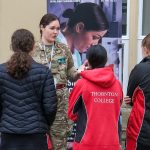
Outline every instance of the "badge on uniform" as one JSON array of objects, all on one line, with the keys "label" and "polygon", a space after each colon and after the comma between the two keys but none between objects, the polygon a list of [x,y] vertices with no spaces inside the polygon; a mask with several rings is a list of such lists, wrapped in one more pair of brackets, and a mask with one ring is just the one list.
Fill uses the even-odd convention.
[{"label": "badge on uniform", "polygon": [[66,62],[66,58],[64,56],[63,58],[60,58],[58,59],[58,63],[63,64],[67,63]]}]

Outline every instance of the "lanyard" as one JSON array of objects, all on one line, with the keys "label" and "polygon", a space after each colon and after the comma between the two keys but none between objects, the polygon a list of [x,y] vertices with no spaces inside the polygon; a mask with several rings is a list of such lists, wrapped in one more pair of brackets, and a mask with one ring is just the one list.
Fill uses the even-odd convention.
[{"label": "lanyard", "polygon": [[44,50],[44,52],[46,59],[49,69],[51,69],[51,63],[54,53],[54,44],[52,45],[52,49],[50,55],[50,61],[48,60],[48,56],[46,52],[46,48],[44,44],[42,45],[40,42],[39,44],[40,48]]}]

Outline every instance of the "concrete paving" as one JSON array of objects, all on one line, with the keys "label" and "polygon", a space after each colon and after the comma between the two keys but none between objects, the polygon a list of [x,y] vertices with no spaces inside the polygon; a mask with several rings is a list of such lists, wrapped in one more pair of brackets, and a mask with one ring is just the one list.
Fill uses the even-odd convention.
[{"label": "concrete paving", "polygon": [[122,106],[122,146],[124,150],[125,144],[126,134],[126,130],[127,124],[131,109],[131,106],[127,106],[127,105],[123,103]]}]

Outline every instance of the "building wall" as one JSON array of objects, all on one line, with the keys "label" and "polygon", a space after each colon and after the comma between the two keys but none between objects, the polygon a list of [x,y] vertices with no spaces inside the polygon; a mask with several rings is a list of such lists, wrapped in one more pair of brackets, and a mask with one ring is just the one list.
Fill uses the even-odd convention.
[{"label": "building wall", "polygon": [[130,2],[130,16],[129,21],[130,19],[129,24],[129,72],[130,72],[137,62],[137,46],[138,30],[138,9],[139,5],[138,4],[138,0],[133,0],[131,1]]},{"label": "building wall", "polygon": [[46,12],[46,0],[39,0],[41,1],[33,0],[0,0],[0,63],[5,62],[9,58],[11,54],[10,47],[10,39],[12,34],[16,29],[23,28],[30,30],[34,35],[36,40],[40,37],[39,33],[39,29],[38,25],[41,18]]}]

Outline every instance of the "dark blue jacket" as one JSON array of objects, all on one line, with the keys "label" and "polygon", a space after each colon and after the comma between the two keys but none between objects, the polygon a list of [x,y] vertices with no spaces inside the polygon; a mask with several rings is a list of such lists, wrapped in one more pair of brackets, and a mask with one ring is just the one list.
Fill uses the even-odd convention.
[{"label": "dark blue jacket", "polygon": [[57,106],[57,101],[55,88],[53,78],[51,73],[48,68],[44,66],[33,61],[31,69],[26,76],[26,77],[20,80],[15,79],[10,76],[7,72],[6,68],[6,64],[4,64],[0,65],[0,132],[5,133],[25,134],[40,133],[46,133],[49,129],[49,127],[53,122],[55,118]]}]

